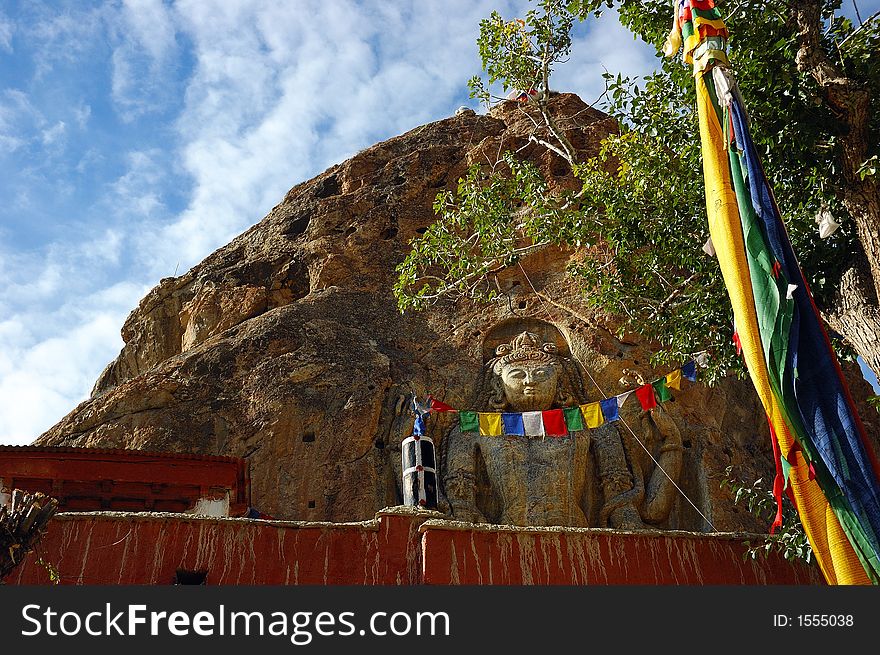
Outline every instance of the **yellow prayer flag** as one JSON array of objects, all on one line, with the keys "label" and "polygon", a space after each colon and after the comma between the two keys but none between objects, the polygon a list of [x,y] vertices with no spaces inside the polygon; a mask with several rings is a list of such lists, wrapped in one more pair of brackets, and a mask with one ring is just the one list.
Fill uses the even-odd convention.
[{"label": "yellow prayer flag", "polygon": [[500,436],[502,433],[502,415],[499,413],[479,413],[479,432],[481,436]]},{"label": "yellow prayer flag", "polygon": [[585,424],[589,428],[599,428],[604,422],[604,418],[601,410],[601,406],[599,402],[595,402],[579,406],[583,415]]},{"label": "yellow prayer flag", "polygon": [[677,369],[666,376],[666,387],[673,389],[680,390],[681,381],[682,377],[682,373],[681,369]]}]

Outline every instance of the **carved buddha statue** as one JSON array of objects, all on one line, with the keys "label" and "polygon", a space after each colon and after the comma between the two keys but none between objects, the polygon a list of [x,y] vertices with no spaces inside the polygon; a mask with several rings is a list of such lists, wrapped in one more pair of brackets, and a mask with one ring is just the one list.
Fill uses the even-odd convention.
[{"label": "carved buddha statue", "polygon": [[516,412],[538,411],[550,408],[557,399],[557,392],[559,373],[557,349],[554,343],[540,344],[539,338],[534,334],[523,332],[510,343],[499,346],[496,351],[498,356],[490,363],[497,382],[495,386],[496,395],[500,386],[505,401],[500,405],[505,411]]},{"label": "carved buddha statue", "polygon": [[[667,517],[674,498],[646,461],[647,453],[637,454],[633,438],[623,438],[613,422],[592,430],[573,431],[564,437],[484,436],[453,428],[440,444],[442,490],[450,514],[457,520],[517,525],[645,528],[645,522],[659,523]],[[483,369],[483,383],[474,400],[473,409],[489,412],[527,412],[574,406],[587,401],[579,369],[574,361],[560,353],[557,345],[525,330],[506,343],[499,344]],[[662,429],[650,417],[637,424],[639,432],[654,430],[649,449],[664,441],[664,434],[675,427],[662,420]]]}]

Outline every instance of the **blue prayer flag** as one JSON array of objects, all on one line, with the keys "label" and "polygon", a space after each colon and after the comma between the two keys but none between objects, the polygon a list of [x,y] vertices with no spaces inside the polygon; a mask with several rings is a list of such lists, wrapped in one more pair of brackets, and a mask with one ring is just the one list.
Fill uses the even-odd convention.
[{"label": "blue prayer flag", "polygon": [[600,405],[605,421],[608,422],[619,420],[619,410],[616,396],[611,398],[605,399],[600,401]]},{"label": "blue prayer flag", "polygon": [[525,432],[522,415],[521,413],[502,413],[502,418],[504,433],[508,435],[524,436]]},{"label": "blue prayer flag", "polygon": [[692,382],[696,382],[696,366],[694,361],[690,361],[681,367],[682,374],[685,378]]}]

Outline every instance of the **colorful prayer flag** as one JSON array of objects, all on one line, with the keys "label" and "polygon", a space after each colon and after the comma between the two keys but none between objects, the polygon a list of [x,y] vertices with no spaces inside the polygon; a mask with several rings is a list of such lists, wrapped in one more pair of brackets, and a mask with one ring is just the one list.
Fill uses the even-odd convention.
[{"label": "colorful prayer flag", "polygon": [[781,468],[783,480],[783,490],[789,486],[790,473],[791,469],[791,465],[785,457],[780,457]]},{"label": "colorful prayer flag", "polygon": [[585,429],[580,407],[569,407],[563,409],[566,425],[569,432],[578,431]]},{"label": "colorful prayer flag", "polygon": [[430,406],[431,410],[441,412],[455,412],[456,410],[450,406],[444,403],[433,398],[430,398]]},{"label": "colorful prayer flag", "polygon": [[665,402],[671,399],[671,394],[667,386],[666,382],[666,378],[660,378],[652,383],[653,388],[656,392],[659,402]]},{"label": "colorful prayer flag", "polygon": [[478,413],[479,431],[481,436],[500,436],[502,433],[502,418],[500,413]]},{"label": "colorful prayer flag", "polygon": [[641,405],[643,410],[647,411],[657,406],[656,399],[654,393],[654,387],[650,384],[645,384],[634,391]]},{"label": "colorful prayer flag", "polygon": [[564,414],[561,408],[560,409],[547,410],[541,413],[544,427],[544,431],[547,436],[564,436],[568,433],[565,422]]},{"label": "colorful prayer flag", "polygon": [[666,386],[671,389],[680,390],[681,386],[682,373],[681,369],[678,369],[669,373],[665,378],[666,382]]},{"label": "colorful prayer flag", "polygon": [[619,420],[619,409],[617,399],[613,397],[600,401],[601,410],[605,421],[610,422]]},{"label": "colorful prayer flag", "polygon": [[599,427],[603,424],[604,420],[599,401],[583,405],[581,405],[580,409],[583,414],[587,427],[594,429]]},{"label": "colorful prayer flag", "polygon": [[505,434],[513,436],[524,436],[525,432],[523,422],[523,417],[521,413],[502,413],[502,420]]},{"label": "colorful prayer flag", "polygon": [[633,391],[632,390],[624,393],[620,394],[615,397],[617,402],[618,408],[622,407],[628,398],[632,395]]},{"label": "colorful prayer flag", "polygon": [[[696,0],[677,0],[675,25],[666,49],[669,53],[684,41],[685,60],[694,64],[707,210],[710,233],[734,313],[735,340],[770,423],[779,482],[773,489],[780,504],[784,457],[793,498],[819,567],[830,585],[880,583],[880,470],[796,258],[751,135],[744,105],[727,67],[726,30],[719,14],[708,21],[691,11]],[[789,285],[797,285],[797,292],[788,297]],[[720,46],[710,42],[720,37]]]},{"label": "colorful prayer flag", "polygon": [[479,421],[477,412],[469,411],[459,411],[459,424],[461,432],[479,432]]},{"label": "colorful prayer flag", "polygon": [[692,382],[696,382],[696,365],[695,361],[690,361],[683,365],[681,371],[684,378]]},{"label": "colorful prayer flag", "polygon": [[530,437],[539,436],[544,436],[545,432],[542,416],[542,412],[538,411],[526,412],[522,413],[525,435]]}]

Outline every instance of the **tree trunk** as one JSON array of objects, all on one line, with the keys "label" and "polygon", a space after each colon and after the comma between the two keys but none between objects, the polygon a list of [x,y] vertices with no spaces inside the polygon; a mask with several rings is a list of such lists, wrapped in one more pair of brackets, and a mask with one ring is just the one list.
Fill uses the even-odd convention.
[{"label": "tree trunk", "polygon": [[823,314],[830,327],[844,337],[861,357],[872,371],[880,371],[880,317],[871,277],[867,272],[867,262],[863,260],[863,265],[850,268],[841,276],[836,295],[831,305]]},{"label": "tree trunk", "polygon": [[841,277],[837,295],[830,308],[824,308],[828,323],[847,340],[875,373],[880,375],[880,232],[880,191],[873,175],[862,179],[857,171],[868,157],[870,97],[867,87],[848,77],[835,60],[829,57],[821,42],[821,2],[817,0],[800,0],[790,4],[790,19],[800,41],[796,59],[799,70],[812,76],[818,84],[824,100],[837,115],[843,127],[840,139],[840,158],[842,178],[838,196],[854,222],[862,249],[855,258],[855,265]]}]

